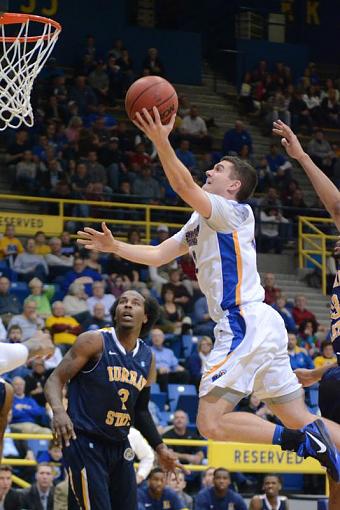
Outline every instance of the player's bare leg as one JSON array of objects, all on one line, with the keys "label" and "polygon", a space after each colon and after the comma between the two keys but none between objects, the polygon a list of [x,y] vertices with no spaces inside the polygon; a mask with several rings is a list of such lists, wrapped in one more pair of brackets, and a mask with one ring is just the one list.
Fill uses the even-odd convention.
[{"label": "player's bare leg", "polygon": [[329,487],[329,495],[328,506],[328,510],[339,510],[340,506],[340,484],[336,482],[329,476],[328,475]]}]

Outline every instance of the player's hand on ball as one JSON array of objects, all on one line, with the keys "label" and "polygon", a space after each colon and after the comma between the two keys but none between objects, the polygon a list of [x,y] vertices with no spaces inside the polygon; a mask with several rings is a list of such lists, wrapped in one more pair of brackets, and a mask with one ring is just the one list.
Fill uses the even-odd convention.
[{"label": "player's hand on ball", "polygon": [[178,457],[174,451],[170,449],[163,443],[156,448],[156,450],[158,457],[159,463],[163,469],[167,472],[172,472],[176,473],[176,470],[179,469],[183,471],[184,473],[188,474],[188,472],[180,462],[179,463]]},{"label": "player's hand on ball", "polygon": [[162,124],[160,115],[157,107],[153,107],[154,120],[146,108],[143,108],[142,113],[136,112],[136,119],[133,123],[145,133],[152,142],[157,146],[157,144],[163,142],[168,139],[168,137],[173,128],[176,118],[176,114],[173,115],[169,123],[165,125]]},{"label": "player's hand on ball", "polygon": [[297,137],[290,127],[284,123],[280,120],[273,122],[273,134],[282,137],[281,142],[282,145],[285,149],[288,155],[293,158],[298,160],[303,157],[305,153]]},{"label": "player's hand on ball", "polygon": [[73,424],[65,410],[61,408],[57,410],[53,410],[52,429],[54,439],[57,444],[62,447],[64,442],[66,447],[70,445],[70,439],[76,439],[76,435],[74,431]]},{"label": "player's hand on ball", "polygon": [[86,249],[93,250],[103,252],[115,252],[116,242],[111,232],[104,222],[102,222],[102,232],[96,230],[89,227],[85,227],[83,231],[78,231],[77,234],[79,237],[77,240],[78,244],[83,245]]}]

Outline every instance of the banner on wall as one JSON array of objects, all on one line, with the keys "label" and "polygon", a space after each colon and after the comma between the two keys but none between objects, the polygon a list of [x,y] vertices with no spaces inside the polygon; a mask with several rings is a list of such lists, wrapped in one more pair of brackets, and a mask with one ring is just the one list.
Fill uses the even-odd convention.
[{"label": "banner on wall", "polygon": [[39,230],[43,231],[48,236],[61,234],[63,230],[63,221],[61,217],[57,216],[47,215],[29,214],[6,212],[0,212],[0,232],[3,233],[7,225],[13,225],[17,235],[29,236],[34,234]]}]

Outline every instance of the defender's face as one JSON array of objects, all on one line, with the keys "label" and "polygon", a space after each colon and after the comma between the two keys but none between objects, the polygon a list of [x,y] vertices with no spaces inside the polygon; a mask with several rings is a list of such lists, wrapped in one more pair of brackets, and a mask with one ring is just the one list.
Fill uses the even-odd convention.
[{"label": "defender's face", "polygon": [[213,169],[206,171],[207,178],[205,183],[202,188],[209,193],[220,194],[229,188],[234,184],[236,180],[231,177],[233,166],[231,162],[227,161],[221,161],[214,166]]},{"label": "defender's face", "polygon": [[134,291],[127,291],[122,294],[120,298],[116,309],[115,318],[119,326],[124,327],[132,328],[139,327],[141,328],[143,324],[147,322],[147,317],[145,313],[145,300],[142,295]]}]

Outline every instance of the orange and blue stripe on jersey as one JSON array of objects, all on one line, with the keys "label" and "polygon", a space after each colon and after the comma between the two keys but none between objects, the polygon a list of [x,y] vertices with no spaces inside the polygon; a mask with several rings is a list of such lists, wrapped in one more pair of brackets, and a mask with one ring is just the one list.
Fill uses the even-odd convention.
[{"label": "orange and blue stripe on jersey", "polygon": [[217,237],[219,246],[222,270],[223,292],[222,300],[220,304],[223,311],[232,308],[241,304],[242,265],[242,260],[240,250],[240,246],[237,231],[228,234],[222,233],[217,233]]}]

